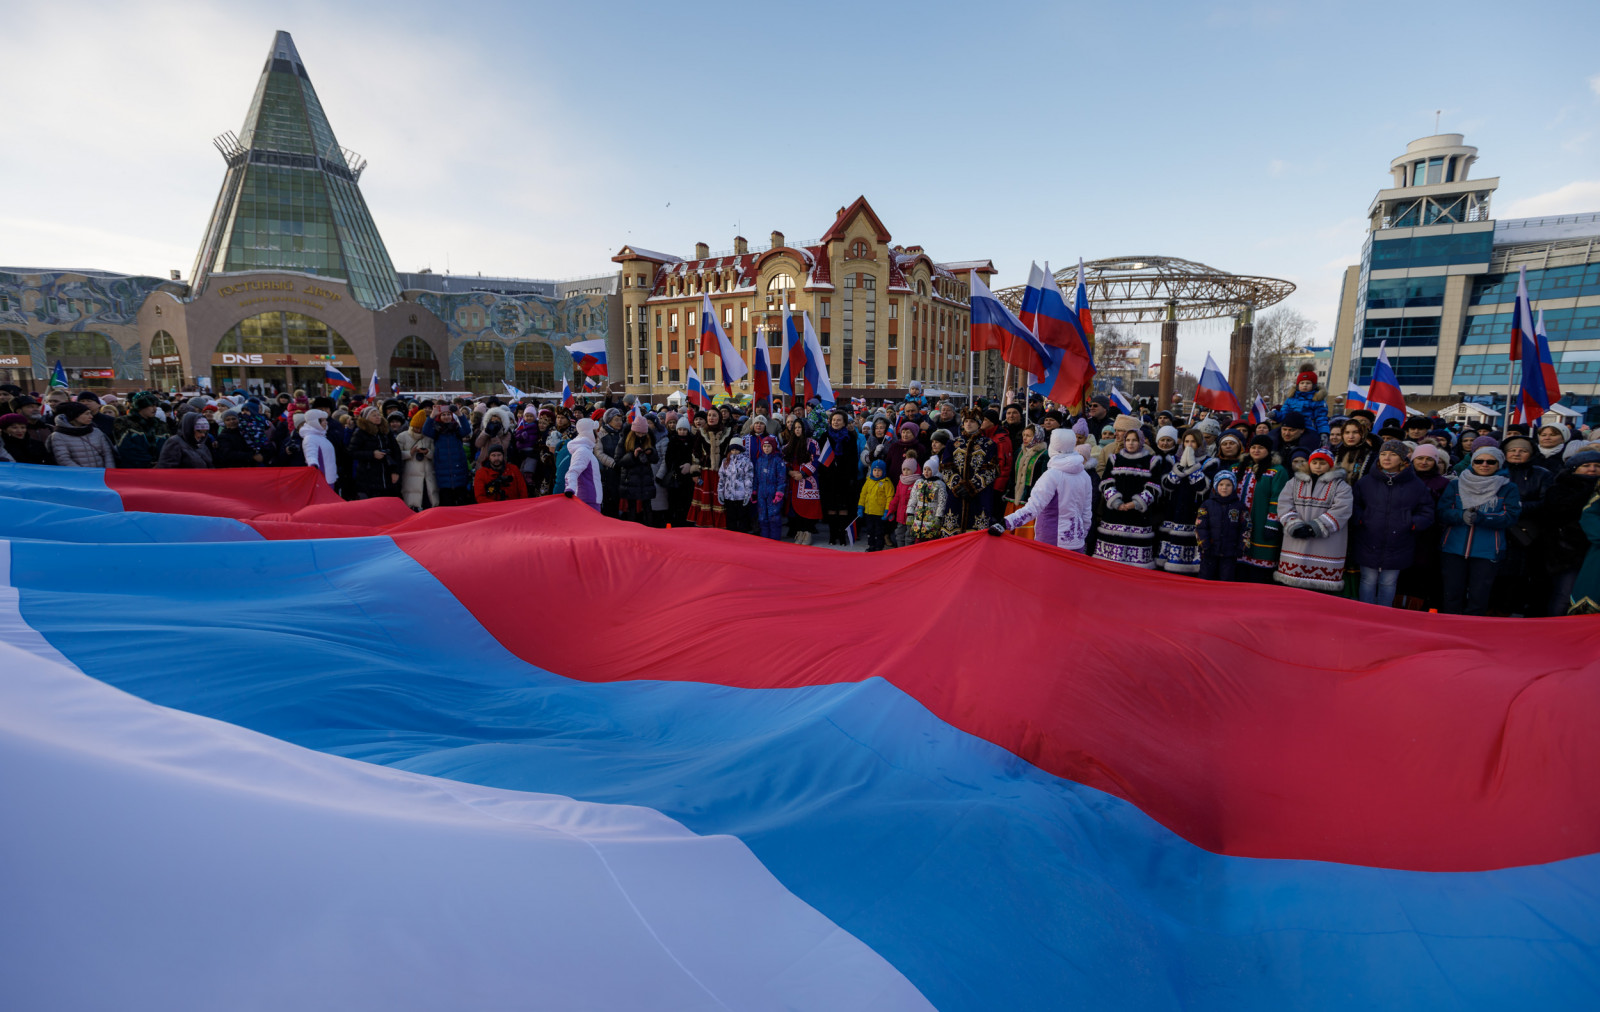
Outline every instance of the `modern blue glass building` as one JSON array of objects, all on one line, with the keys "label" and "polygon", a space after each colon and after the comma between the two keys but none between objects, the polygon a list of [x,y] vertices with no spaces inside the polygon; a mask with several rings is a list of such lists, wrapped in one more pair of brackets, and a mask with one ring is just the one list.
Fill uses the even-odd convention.
[{"label": "modern blue glass building", "polygon": [[1543,310],[1566,406],[1600,415],[1600,212],[1497,221],[1490,216],[1490,199],[1500,180],[1470,178],[1478,150],[1463,144],[1462,134],[1443,134],[1415,140],[1390,164],[1395,186],[1379,191],[1369,209],[1370,225],[1360,264],[1348,267],[1335,339],[1333,396],[1347,377],[1365,387],[1380,347],[1384,345],[1410,406],[1430,410],[1466,399],[1503,408],[1508,386],[1510,318],[1519,269],[1525,265],[1535,310]]}]

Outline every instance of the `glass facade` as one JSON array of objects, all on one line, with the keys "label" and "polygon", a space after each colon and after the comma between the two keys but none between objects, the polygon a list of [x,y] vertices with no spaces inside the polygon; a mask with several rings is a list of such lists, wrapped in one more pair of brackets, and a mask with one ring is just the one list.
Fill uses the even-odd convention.
[{"label": "glass facade", "polygon": [[[1527,271],[1528,294],[1537,304],[1539,300],[1600,295],[1600,263],[1551,268]],[[1474,279],[1469,299],[1470,306],[1514,303],[1519,272],[1487,274]]]},{"label": "glass facade", "polygon": [[1371,245],[1370,266],[1372,270],[1485,263],[1489,261],[1493,243],[1493,230],[1485,230],[1454,234],[1392,238],[1373,237]]},{"label": "glass facade", "polygon": [[[1544,312],[1546,332],[1552,344],[1568,340],[1600,340],[1600,305],[1572,309],[1548,310]],[[1469,345],[1508,344],[1513,314],[1509,312],[1469,316],[1462,344]]]},{"label": "glass facade", "polygon": [[1363,335],[1363,347],[1376,347],[1381,342],[1386,342],[1390,349],[1401,347],[1437,347],[1440,332],[1441,320],[1436,316],[1427,317],[1372,319],[1366,319]]},{"label": "glass facade", "polygon": [[162,330],[153,335],[149,355],[150,359],[147,369],[147,375],[151,386],[156,389],[175,389],[182,385],[182,367],[180,353],[175,341],[167,331]]},{"label": "glass facade", "polygon": [[521,390],[554,391],[556,387],[553,346],[543,341],[525,341],[517,343],[513,350],[513,365],[516,376],[515,385]]},{"label": "glass facade", "polygon": [[1398,278],[1369,280],[1367,287],[1367,309],[1428,307],[1443,306],[1446,277],[1440,276],[1423,278]]},{"label": "glass facade", "polygon": [[442,389],[442,380],[438,359],[429,343],[414,335],[405,338],[397,345],[389,364],[389,374],[393,382],[398,382],[403,391],[436,391]]},{"label": "glass facade", "polygon": [[[1432,386],[1437,356],[1390,356],[1390,363],[1400,384],[1404,386]],[[1357,382],[1363,385],[1369,384],[1376,361],[1376,355],[1365,356],[1360,360]]]},{"label": "glass facade", "polygon": [[268,312],[247,318],[228,330],[218,342],[216,353],[262,354],[281,356],[334,356],[354,360],[354,353],[348,344],[337,332],[321,321],[303,314],[284,312]]},{"label": "glass facade", "polygon": [[381,309],[399,299],[398,279],[357,184],[361,166],[352,167],[346,153],[338,145],[307,74],[287,34],[279,32],[259,83],[236,147],[226,153],[229,166],[194,274],[197,286],[211,273],[275,269],[299,271],[348,281],[355,301],[370,309]]}]

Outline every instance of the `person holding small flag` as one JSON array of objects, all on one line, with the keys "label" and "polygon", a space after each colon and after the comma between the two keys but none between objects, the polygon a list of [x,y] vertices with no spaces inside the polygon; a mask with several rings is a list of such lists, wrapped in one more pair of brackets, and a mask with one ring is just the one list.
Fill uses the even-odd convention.
[{"label": "person holding small flag", "polygon": [[819,485],[816,476],[816,461],[821,451],[817,441],[810,437],[807,424],[803,418],[797,417],[790,422],[786,432],[787,441],[784,452],[789,482],[790,529],[796,544],[811,545],[816,523],[822,517]]},{"label": "person holding small flag", "polygon": [[848,418],[844,411],[836,408],[828,414],[827,427],[818,441],[820,452],[817,462],[817,476],[821,497],[822,516],[829,526],[830,544],[841,545],[846,543],[845,529],[852,521],[857,502],[860,446],[860,435],[848,427]]}]

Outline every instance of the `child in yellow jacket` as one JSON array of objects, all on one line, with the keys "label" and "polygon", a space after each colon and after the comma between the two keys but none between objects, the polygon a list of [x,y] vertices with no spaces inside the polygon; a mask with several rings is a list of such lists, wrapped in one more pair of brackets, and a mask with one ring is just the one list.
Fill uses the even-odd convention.
[{"label": "child in yellow jacket", "polygon": [[887,465],[883,459],[874,459],[871,464],[868,478],[863,484],[858,502],[857,523],[863,526],[868,539],[868,552],[883,550],[885,531],[891,515],[895,487],[886,476]]}]

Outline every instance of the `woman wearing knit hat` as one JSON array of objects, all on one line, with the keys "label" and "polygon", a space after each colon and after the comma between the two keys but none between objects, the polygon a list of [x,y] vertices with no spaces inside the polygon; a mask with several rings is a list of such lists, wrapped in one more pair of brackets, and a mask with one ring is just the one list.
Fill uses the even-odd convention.
[{"label": "woman wearing knit hat", "polygon": [[56,413],[54,420],[54,430],[46,439],[45,446],[57,465],[77,467],[112,468],[116,466],[111,442],[101,430],[93,424],[93,409],[81,400],[64,403]]},{"label": "woman wearing knit hat", "polygon": [[1565,462],[1563,458],[1568,443],[1571,438],[1571,431],[1569,427],[1557,421],[1547,421],[1541,423],[1535,435],[1537,441],[1539,458],[1535,463],[1540,463],[1554,474],[1559,472]]},{"label": "woman wearing knit hat", "polygon": [[1273,452],[1274,441],[1269,434],[1252,436],[1246,454],[1248,463],[1237,472],[1240,498],[1249,515],[1249,540],[1239,573],[1244,582],[1271,583],[1276,570],[1282,539],[1282,529],[1277,516],[1279,496],[1291,473],[1291,468],[1275,459]]},{"label": "woman wearing knit hat", "polygon": [[1468,469],[1453,479],[1440,500],[1439,513],[1444,529],[1441,551],[1442,611],[1451,614],[1486,614],[1496,573],[1507,548],[1507,530],[1521,513],[1521,501],[1515,485],[1504,471],[1505,454],[1497,447],[1486,445],[1473,450]]},{"label": "woman wearing knit hat", "polygon": [[422,430],[428,418],[426,410],[419,408],[412,413],[408,424],[395,439],[402,459],[401,488],[401,500],[414,511],[419,511],[425,507],[439,505],[439,495],[431,453],[434,441],[423,435]]},{"label": "woman wearing knit hat", "polygon": [[1391,440],[1381,445],[1377,467],[1357,483],[1352,527],[1351,561],[1359,568],[1359,601],[1384,607],[1393,605],[1401,573],[1415,563],[1415,543],[1434,525],[1434,498],[1409,465],[1410,450],[1403,441]]},{"label": "woman wearing knit hat", "polygon": [[1279,519],[1284,533],[1275,580],[1286,585],[1338,594],[1344,589],[1349,519],[1353,511],[1353,493],[1342,468],[1337,468],[1332,453],[1326,449],[1319,449],[1309,454],[1306,473],[1297,473],[1289,479],[1279,497]]},{"label": "woman wearing knit hat", "polygon": [[651,503],[655,495],[655,465],[658,460],[654,436],[650,433],[647,420],[641,416],[633,418],[618,450],[618,515],[620,519],[649,526]]},{"label": "woman wearing knit hat", "polygon": [[1533,438],[1514,432],[1500,446],[1506,457],[1506,474],[1517,489],[1522,508],[1521,516],[1507,529],[1507,551],[1498,568],[1490,606],[1492,613],[1521,617],[1542,615],[1544,606],[1550,596],[1551,588],[1543,567],[1533,563],[1532,554],[1544,498],[1562,464],[1550,465],[1548,457],[1539,457]]},{"label": "woman wearing knit hat", "polygon": [[[1151,469],[1152,454],[1145,444],[1143,435],[1136,424],[1120,433],[1121,445],[1105,462],[1098,488],[1101,499],[1100,519],[1096,527],[1094,554],[1097,558],[1145,569],[1155,568],[1154,509],[1160,497],[1160,487]],[[1126,416],[1118,416],[1117,425]]]}]

